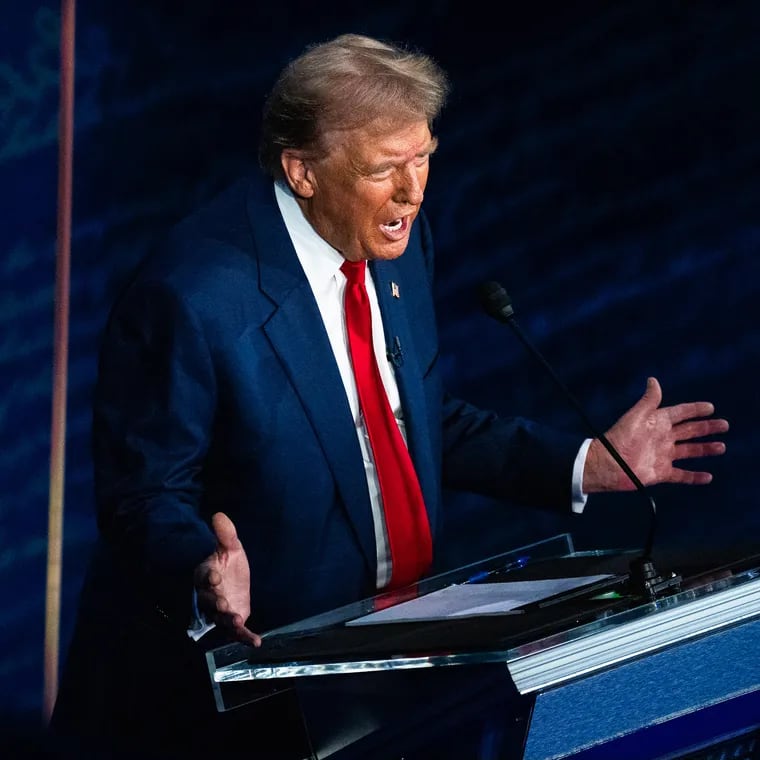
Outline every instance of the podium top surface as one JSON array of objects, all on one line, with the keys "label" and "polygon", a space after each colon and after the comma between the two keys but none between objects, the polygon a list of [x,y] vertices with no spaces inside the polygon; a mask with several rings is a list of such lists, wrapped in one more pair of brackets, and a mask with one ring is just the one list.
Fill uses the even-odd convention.
[{"label": "podium top surface", "polygon": [[[731,567],[717,567],[676,584],[661,597],[643,598],[630,590],[628,569],[635,552],[629,550],[575,551],[570,535],[564,534],[427,579],[412,587],[374,597],[265,633],[259,649],[233,643],[206,653],[212,682],[217,689],[222,684],[246,681],[269,682],[297,677],[464,664],[505,663],[519,692],[533,692],[753,618],[760,617],[760,556]],[[470,595],[493,590],[514,598],[512,605],[424,617],[397,614],[414,605],[463,591]],[[539,590],[522,603],[517,592]],[[542,595],[548,581],[548,595]]]}]

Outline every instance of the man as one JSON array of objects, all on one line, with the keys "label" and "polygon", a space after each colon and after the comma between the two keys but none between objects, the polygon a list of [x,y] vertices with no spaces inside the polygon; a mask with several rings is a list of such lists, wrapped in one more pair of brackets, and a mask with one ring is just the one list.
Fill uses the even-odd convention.
[{"label": "man", "polygon": [[[449,91],[447,78],[432,59],[367,37],[345,35],[307,50],[284,69],[265,106],[259,158],[266,177],[248,177],[178,226],[165,246],[145,263],[114,309],[103,346],[94,406],[94,462],[100,540],[82,595],[80,615],[52,724],[63,735],[96,735],[101,742],[153,741],[164,750],[213,746],[226,726],[215,712],[202,652],[224,641],[237,640],[257,645],[266,630],[417,580],[433,568],[444,486],[547,508],[581,511],[588,493],[634,486],[598,441],[583,441],[523,419],[503,419],[447,395],[441,384],[432,294],[433,242],[421,205],[437,140],[432,131]],[[662,408],[660,384],[652,377],[641,400],[607,432],[643,483],[709,483],[710,474],[677,469],[673,461],[724,453],[723,442],[699,440],[728,430],[707,402]],[[363,362],[395,419],[381,444],[359,367]],[[383,450],[411,469],[399,485],[385,474]],[[408,498],[400,534],[388,509]],[[371,328],[351,322],[358,313],[367,314]]]}]

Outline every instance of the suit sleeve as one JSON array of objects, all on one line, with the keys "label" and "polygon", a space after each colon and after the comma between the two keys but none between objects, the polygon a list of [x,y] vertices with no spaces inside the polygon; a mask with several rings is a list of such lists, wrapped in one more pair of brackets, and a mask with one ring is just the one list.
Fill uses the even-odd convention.
[{"label": "suit sleeve", "polygon": [[164,285],[144,284],[131,288],[114,309],[105,334],[93,407],[93,453],[99,530],[131,578],[168,616],[179,615],[184,625],[189,618],[193,569],[217,547],[214,536],[200,515],[203,463],[214,418],[216,387],[211,356],[198,321],[189,305]]},{"label": "suit sleeve", "polygon": [[581,437],[564,433],[522,417],[500,417],[494,413],[481,410],[463,401],[447,396],[444,403],[443,424],[443,485],[448,488],[473,492],[494,498],[515,501],[523,504],[566,511],[570,510],[572,473],[573,463],[582,443]]}]

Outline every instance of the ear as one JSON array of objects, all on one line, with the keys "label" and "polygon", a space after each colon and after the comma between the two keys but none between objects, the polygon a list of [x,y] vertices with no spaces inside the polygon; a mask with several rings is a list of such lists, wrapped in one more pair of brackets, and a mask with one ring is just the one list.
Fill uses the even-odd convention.
[{"label": "ear", "polygon": [[313,175],[307,164],[307,160],[305,156],[302,152],[290,149],[284,149],[281,154],[281,163],[286,180],[291,189],[297,196],[305,198],[310,198],[314,193]]}]

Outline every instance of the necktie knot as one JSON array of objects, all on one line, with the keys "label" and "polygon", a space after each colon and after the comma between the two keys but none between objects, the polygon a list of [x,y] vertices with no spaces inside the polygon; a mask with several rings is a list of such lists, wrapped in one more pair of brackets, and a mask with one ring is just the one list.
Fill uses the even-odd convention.
[{"label": "necktie knot", "polygon": [[341,270],[346,277],[349,283],[353,283],[364,284],[366,267],[366,261],[351,262],[347,260],[340,266]]}]

